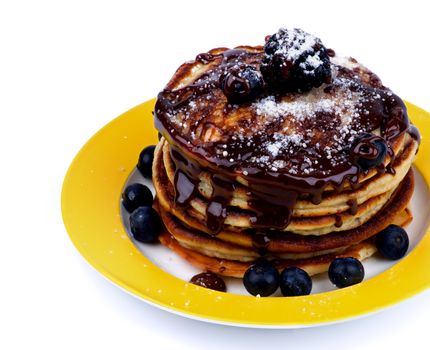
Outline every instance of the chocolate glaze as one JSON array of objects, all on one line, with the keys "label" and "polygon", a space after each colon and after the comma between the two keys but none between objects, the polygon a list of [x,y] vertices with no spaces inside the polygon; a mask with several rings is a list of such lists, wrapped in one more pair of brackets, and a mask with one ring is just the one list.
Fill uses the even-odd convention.
[{"label": "chocolate glaze", "polygon": [[215,274],[211,272],[203,272],[192,277],[190,281],[190,283],[210,289],[223,292],[226,292],[226,287],[225,283],[222,278]]},{"label": "chocolate glaze", "polygon": [[421,140],[421,136],[418,129],[414,126],[414,125],[410,124],[408,130],[408,132],[412,137],[414,139],[420,144]]},{"label": "chocolate glaze", "polygon": [[[165,89],[159,93],[154,114],[156,127],[168,141],[170,145],[172,159],[176,167],[174,187],[176,191],[175,204],[181,206],[189,206],[189,201],[197,195],[198,176],[203,170],[212,174],[213,192],[207,207],[207,226],[214,235],[222,229],[233,191],[237,185],[238,176],[246,179],[252,197],[248,203],[255,215],[251,219],[251,226],[261,232],[269,229],[282,230],[288,226],[295,203],[299,196],[306,196],[316,205],[321,202],[323,191],[330,186],[337,192],[341,191],[347,182],[354,189],[359,188],[359,176],[367,174],[368,170],[363,170],[351,161],[340,162],[334,165],[318,148],[305,148],[298,146],[293,153],[281,159],[287,161],[287,166],[297,166],[300,171],[296,174],[261,168],[250,162],[252,156],[259,156],[258,152],[253,145],[271,140],[279,125],[276,120],[266,133],[252,135],[247,139],[253,141],[246,143],[228,134],[222,143],[212,142],[190,142],[189,137],[182,135],[169,116],[181,110],[190,111],[190,103],[202,97],[220,99],[225,98],[220,87],[220,79],[230,68],[249,64],[259,70],[263,52],[241,49],[232,49],[219,54],[205,53],[197,56],[196,61],[204,64],[211,63],[212,68],[192,83],[177,90]],[[383,139],[389,145],[405,132],[409,132],[415,139],[419,140],[419,133],[409,122],[405,105],[400,98],[384,87],[376,78],[362,83],[353,71],[337,66],[338,75],[349,82],[349,89],[359,89],[366,98],[356,122],[368,132],[379,128]],[[339,116],[328,113],[322,113],[303,126],[308,130],[320,130],[330,136],[330,122]],[[311,174],[306,173],[306,158],[319,160],[320,167]],[[395,153],[389,148],[390,163],[386,168],[382,165],[379,170],[393,172],[391,165]],[[199,113],[197,125],[204,123],[204,113],[211,113],[210,109],[203,108]],[[226,102],[223,112],[226,116],[233,107]],[[217,155],[224,150],[229,154],[230,159],[221,158]],[[350,212],[355,214],[357,205],[353,201]],[[343,151],[347,157],[350,148],[346,147]],[[329,93],[337,87],[331,87],[325,92]],[[335,223],[341,225],[340,220]]]},{"label": "chocolate glaze", "polygon": [[176,191],[175,202],[179,205],[187,205],[194,196],[196,191],[196,183],[181,170],[179,169],[175,174],[175,181],[176,187],[175,185]]},{"label": "chocolate glaze", "polygon": [[327,48],[326,51],[329,57],[334,57],[336,54],[334,50],[330,48]]},{"label": "chocolate glaze", "polygon": [[349,212],[351,215],[355,215],[357,213],[358,209],[358,204],[356,199],[351,199],[347,201],[347,204],[351,207],[349,208]]},{"label": "chocolate glaze", "polygon": [[341,215],[335,215],[335,227],[339,228],[340,227],[343,225],[343,221]]},{"label": "chocolate glaze", "polygon": [[252,237],[252,242],[253,246],[261,256],[263,256],[267,253],[267,249],[270,243],[270,239],[268,235],[264,232],[254,231]]}]

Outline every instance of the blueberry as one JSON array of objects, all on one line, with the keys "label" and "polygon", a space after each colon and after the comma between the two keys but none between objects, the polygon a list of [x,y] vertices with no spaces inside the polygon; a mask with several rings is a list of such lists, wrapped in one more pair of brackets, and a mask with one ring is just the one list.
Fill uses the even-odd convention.
[{"label": "blueberry", "polygon": [[279,273],[277,269],[270,263],[266,261],[260,261],[250,266],[244,275],[243,279],[243,283],[247,291],[254,296],[259,295],[263,297],[267,297],[274,293],[277,289],[279,285]]},{"label": "blueberry", "polygon": [[296,267],[288,267],[283,270],[280,276],[280,287],[281,291],[284,296],[296,296],[307,295],[311,293],[312,287],[312,281],[310,277],[307,272],[300,268]]},{"label": "blueberry", "polygon": [[361,133],[356,139],[354,144],[351,150],[351,158],[352,162],[358,165],[361,169],[366,170],[376,167],[382,164],[388,152],[388,147],[384,139],[377,135],[369,133]]},{"label": "blueberry", "polygon": [[287,91],[296,91],[303,92],[308,91],[314,87],[318,87],[324,83],[330,82],[331,78],[331,68],[330,59],[327,50],[323,45],[321,40],[299,29],[290,30],[281,28],[278,32],[268,38],[264,47],[264,53],[261,66],[261,71],[267,84],[271,87]]},{"label": "blueberry", "polygon": [[344,258],[337,258],[332,261],[329,267],[328,274],[330,281],[339,288],[343,288],[349,286],[359,283],[363,280],[364,276],[364,269],[362,263],[358,260],[352,257],[348,257]]},{"label": "blueberry", "polygon": [[152,146],[148,146],[141,151],[138,162],[137,167],[143,176],[150,179],[152,178],[152,162],[153,164],[155,145],[150,145]]},{"label": "blueberry", "polygon": [[402,227],[395,225],[389,225],[389,226],[376,235],[376,241],[375,239],[376,246],[381,255],[388,259],[393,260],[397,260],[403,257],[406,253],[408,249],[409,245],[409,240],[408,236],[406,232]]},{"label": "blueberry", "polygon": [[133,212],[130,216],[130,227],[134,238],[138,241],[145,243],[152,243],[157,241],[161,230],[161,221],[156,211],[152,207],[144,206],[145,207],[140,207],[133,211]]},{"label": "blueberry", "polygon": [[251,100],[259,95],[263,89],[263,81],[261,73],[251,66],[247,66],[243,68],[233,68],[226,72],[221,78],[221,87],[229,102],[234,103],[239,103]]},{"label": "blueberry", "polygon": [[139,183],[135,183],[126,187],[122,195],[122,203],[126,210],[130,213],[136,209],[141,206],[152,206],[153,198],[151,191],[148,187]]}]

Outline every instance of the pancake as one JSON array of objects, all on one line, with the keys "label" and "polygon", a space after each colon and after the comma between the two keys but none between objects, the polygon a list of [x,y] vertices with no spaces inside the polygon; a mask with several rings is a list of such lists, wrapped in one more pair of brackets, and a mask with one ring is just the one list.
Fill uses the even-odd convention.
[{"label": "pancake", "polygon": [[[417,147],[416,142],[411,141],[402,153],[402,157],[398,159],[398,164],[394,163],[395,175],[383,174],[377,182],[362,188],[354,192],[348,193],[345,198],[359,197],[359,192],[369,196],[369,187],[376,192],[388,186],[389,190],[384,193],[375,196],[358,206],[354,215],[346,210],[342,212],[339,209],[337,215],[330,215],[314,217],[293,217],[286,231],[298,234],[311,235],[321,235],[333,232],[349,230],[361,225],[375,215],[376,212],[384,206],[397,186],[396,181],[403,180],[405,171],[409,169]],[[153,165],[154,182],[160,205],[169,210],[188,225],[194,228],[210,234],[210,232],[205,224],[206,219],[205,216],[207,205],[203,200],[196,198],[191,202],[191,207],[186,210],[174,204],[174,192],[173,185],[170,181],[171,177],[167,176],[163,160],[165,158],[162,153],[169,149],[166,146],[167,142],[161,140],[155,151],[155,157]],[[241,212],[237,211],[227,213],[225,223],[231,231],[237,228],[245,229],[251,228],[250,219],[252,215],[245,212]],[[336,227],[336,222],[340,220],[343,224],[339,227]],[[395,183],[394,188],[391,183]]]},{"label": "pancake", "polygon": [[[410,167],[418,147],[418,142],[412,140],[410,136],[406,135],[405,147],[401,150],[393,163],[394,175],[388,174],[378,174],[376,178],[369,181],[365,181],[359,189],[341,193],[327,194],[322,200],[320,204],[315,205],[311,202],[304,200],[298,200],[295,205],[293,212],[293,217],[308,216],[322,216],[347,211],[351,208],[349,201],[356,201],[358,205],[362,204],[371,198],[377,196],[395,188],[400,182],[406,174]],[[248,203],[250,199],[248,193],[250,192],[243,186],[237,186],[232,194],[232,196],[229,206],[236,207],[247,210],[251,209]],[[173,162],[170,156],[169,143],[162,139],[160,147],[155,153],[162,152],[163,156],[163,162],[170,182],[174,184],[174,175],[175,171]],[[200,182],[198,188],[200,195],[209,200],[213,192],[212,186],[210,182],[210,174],[206,173],[202,173],[199,177]],[[191,205],[197,207],[200,206],[192,200]]]},{"label": "pancake", "polygon": [[373,241],[375,235],[390,224],[405,225],[413,219],[407,207],[413,193],[414,179],[411,167],[419,146],[419,133],[409,120],[405,104],[372,72],[354,59],[341,57],[324,47],[320,40],[302,31],[281,29],[278,33],[268,38],[265,46],[240,46],[233,49],[219,48],[198,55],[194,60],[181,65],[166,86],[158,95],[154,111],[155,125],[162,136],[155,150],[152,172],[156,196],[156,209],[159,213],[165,229],[160,238],[161,242],[199,268],[232,277],[241,277],[251,264],[263,256],[280,269],[289,266],[299,266],[312,275],[326,270],[333,258],[351,256],[361,260],[371,256],[376,250]]},{"label": "pancake", "polygon": [[[160,236],[160,242],[164,245],[172,250],[191,264],[204,271],[210,271],[224,276],[242,278],[247,269],[250,267],[251,263],[245,262],[222,259],[208,256],[181,246],[174,238],[164,231]],[[356,245],[340,253],[336,253],[298,260],[282,260],[273,262],[280,273],[285,267],[294,266],[304,269],[310,276],[327,271],[332,260],[338,257],[353,257],[361,261],[371,256],[376,252],[376,248],[373,243],[367,241]]]},{"label": "pancake", "polygon": [[[321,236],[302,236],[294,234],[281,232],[272,232],[266,234],[267,245],[263,248],[272,255],[280,256],[280,254],[291,253],[297,254],[312,253],[342,248],[353,245],[373,236],[393,222],[404,224],[408,223],[411,215],[405,212],[413,192],[413,174],[411,169],[408,174],[384,208],[368,222],[352,230],[336,232]],[[255,248],[255,233],[223,231],[213,237],[195,229],[185,226],[184,223],[191,220],[179,220],[163,208],[160,202],[158,210],[166,228],[177,240],[201,249],[208,248],[210,244],[215,244],[214,251],[223,247],[227,250],[233,243],[236,250],[242,248],[241,254],[248,260],[250,256],[255,257],[258,249]]]},{"label": "pancake", "polygon": [[[254,247],[249,248],[224,241],[219,238],[208,236],[183,226],[166,212],[160,208],[163,221],[167,231],[181,246],[204,254],[213,257],[224,259],[243,261],[253,261],[261,256],[261,249],[260,251]],[[270,260],[277,259],[297,259],[308,258],[331,253],[344,251],[348,246],[323,250],[319,251],[315,250],[305,253],[290,253],[282,252],[279,246],[276,252],[277,239],[270,246],[270,251],[268,245],[265,249],[264,256]],[[389,223],[401,226],[406,226],[412,219],[410,212],[405,209],[396,215],[395,220]],[[252,240],[252,236],[249,238]]]},{"label": "pancake", "polygon": [[[220,275],[229,277],[242,278],[245,272],[256,259],[257,255],[248,261],[244,261],[241,255],[239,260],[234,260],[212,255],[206,251],[196,251],[179,243],[173,235],[166,229],[160,235],[160,242],[196,267],[204,271],[210,271]],[[334,251],[326,251],[322,254],[303,256],[294,255],[292,256],[281,257],[274,261],[276,267],[281,273],[284,268],[291,266],[301,267],[311,276],[321,273],[326,272],[331,262],[334,258],[345,257],[353,257],[361,261],[365,260],[377,252],[377,250],[371,238],[364,241],[346,248]],[[406,226],[412,219],[411,213],[407,208],[398,214],[391,223],[401,226]]]}]

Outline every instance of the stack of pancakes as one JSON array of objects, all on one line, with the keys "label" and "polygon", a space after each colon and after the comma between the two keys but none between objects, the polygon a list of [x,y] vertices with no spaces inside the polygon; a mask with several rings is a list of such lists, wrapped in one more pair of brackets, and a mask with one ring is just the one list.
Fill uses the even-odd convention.
[{"label": "stack of pancakes", "polygon": [[[155,151],[153,167],[153,181],[157,196],[157,208],[165,227],[159,241],[199,268],[227,276],[241,277],[252,263],[261,257],[272,260],[279,269],[289,266],[301,267],[311,275],[325,271],[335,257],[353,257],[363,260],[376,252],[372,237],[390,224],[406,225],[412,218],[407,206],[413,192],[414,182],[411,166],[419,144],[418,133],[409,122],[404,104],[373,73],[353,59],[330,55],[332,80],[307,92],[274,92],[269,89],[251,101],[235,104],[227,99],[219,82],[228,70],[251,66],[259,70],[263,54],[263,47],[242,47],[231,50],[223,48],[212,50],[181,66],[158,98],[154,113],[156,127],[162,135]],[[351,155],[364,133],[384,140],[389,148],[381,165],[367,169],[358,166]]]}]

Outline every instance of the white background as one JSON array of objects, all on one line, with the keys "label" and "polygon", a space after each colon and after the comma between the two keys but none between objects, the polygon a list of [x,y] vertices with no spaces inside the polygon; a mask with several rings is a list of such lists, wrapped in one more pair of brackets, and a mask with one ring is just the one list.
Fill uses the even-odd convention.
[{"label": "white background", "polygon": [[300,27],[321,37],[326,46],[357,58],[373,70],[400,96],[430,111],[429,88],[430,73],[429,17],[423,1],[404,1],[398,4],[392,1],[258,1],[178,1],[170,3],[161,1],[68,1],[0,1],[0,175],[1,179],[0,288],[0,349],[42,348],[46,349],[131,348],[164,349],[250,349],[272,348],[325,349],[346,348],[350,349],[383,348],[398,349],[426,347],[430,317],[430,290],[379,314],[337,325],[297,330],[252,330],[213,325],[187,319],[158,310],[127,294],[108,282],[88,265],[72,245],[62,224],[60,208],[60,194],[63,177],[71,161],[85,141],[110,120],[132,107],[156,95],[182,62],[214,47],[263,43],[264,36],[274,32],[280,27]]}]

